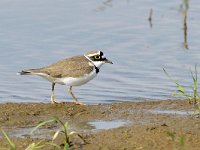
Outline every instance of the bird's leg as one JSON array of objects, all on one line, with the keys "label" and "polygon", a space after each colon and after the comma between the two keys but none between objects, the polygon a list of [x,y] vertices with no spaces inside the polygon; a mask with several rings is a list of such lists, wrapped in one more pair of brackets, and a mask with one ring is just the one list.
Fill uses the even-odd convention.
[{"label": "bird's leg", "polygon": [[59,103],[59,102],[55,100],[54,91],[55,84],[56,83],[52,82],[52,90],[51,99],[51,103],[54,104]]},{"label": "bird's leg", "polygon": [[70,86],[68,90],[68,92],[72,97],[75,101],[75,104],[82,105],[86,105],[86,104],[79,102],[75,96],[72,92],[72,86]]}]

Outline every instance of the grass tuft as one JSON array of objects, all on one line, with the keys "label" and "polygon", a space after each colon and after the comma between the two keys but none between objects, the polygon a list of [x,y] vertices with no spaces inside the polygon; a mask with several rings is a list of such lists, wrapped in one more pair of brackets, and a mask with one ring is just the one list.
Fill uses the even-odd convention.
[{"label": "grass tuft", "polygon": [[[54,116],[55,117],[51,117],[49,120],[43,121],[37,125],[37,126],[32,129],[31,134],[32,134],[41,127],[49,123],[57,122],[61,124],[61,128],[55,132],[54,136],[53,137],[51,142],[46,142],[43,140],[42,140],[37,143],[32,143],[24,150],[41,150],[45,147],[49,147],[50,145],[54,147],[54,149],[61,150],[69,150],[70,145],[69,143],[69,139],[68,135],[67,130],[69,127],[67,122],[65,123],[61,121],[58,117]],[[7,148],[0,148],[2,150],[17,150],[16,146],[11,140],[4,130],[2,129],[0,129],[1,132],[5,138],[7,142],[9,147]],[[58,136],[60,133],[64,133],[65,137],[64,142],[63,140],[64,146],[64,148],[63,148],[59,145],[57,145],[54,141]]]},{"label": "grass tuft", "polygon": [[197,67],[195,64],[195,68],[194,71],[191,71],[191,75],[193,82],[192,89],[193,93],[191,94],[187,94],[184,88],[178,81],[173,79],[163,67],[163,70],[164,72],[167,77],[174,83],[175,83],[178,90],[173,95],[177,96],[181,96],[186,97],[187,101],[188,99],[189,104],[193,104],[195,108],[195,114],[199,114],[200,112],[200,105],[199,107],[200,99],[200,95],[198,93],[198,80],[197,71]]}]

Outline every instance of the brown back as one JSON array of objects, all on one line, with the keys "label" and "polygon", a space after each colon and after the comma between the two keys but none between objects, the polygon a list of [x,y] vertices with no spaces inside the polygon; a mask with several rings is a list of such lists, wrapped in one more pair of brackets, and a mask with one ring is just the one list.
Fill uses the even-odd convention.
[{"label": "brown back", "polygon": [[90,61],[82,55],[83,56],[76,56],[69,58],[64,59],[57,62],[53,64],[46,67],[41,68],[37,69],[33,69],[29,70],[30,72],[37,73],[44,73],[49,75],[55,78],[72,77],[79,77],[89,73],[93,70],[94,67],[93,66],[89,66],[89,64],[88,64]]}]

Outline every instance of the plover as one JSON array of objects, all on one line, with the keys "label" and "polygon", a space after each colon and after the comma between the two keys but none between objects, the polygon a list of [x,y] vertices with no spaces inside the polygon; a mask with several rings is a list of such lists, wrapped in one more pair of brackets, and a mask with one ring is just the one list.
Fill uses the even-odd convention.
[{"label": "plover", "polygon": [[23,70],[18,74],[23,75],[37,75],[42,77],[46,79],[52,83],[51,103],[57,103],[59,102],[55,100],[54,92],[54,88],[56,83],[69,86],[68,91],[69,93],[75,101],[76,105],[77,104],[83,105],[83,103],[79,102],[75,96],[72,92],[72,87],[75,86],[79,86],[84,84],[93,79],[99,72],[100,67],[104,64],[107,63],[112,64],[112,62],[107,59],[104,55],[102,51],[98,51],[94,50],[83,54],[85,55],[76,56],[64,59],[57,62],[48,66],[36,69],[33,69]]}]

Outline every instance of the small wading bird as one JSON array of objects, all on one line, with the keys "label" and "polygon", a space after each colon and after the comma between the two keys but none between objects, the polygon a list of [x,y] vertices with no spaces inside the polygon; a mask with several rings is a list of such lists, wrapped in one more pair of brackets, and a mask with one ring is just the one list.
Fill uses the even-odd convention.
[{"label": "small wading bird", "polygon": [[103,52],[99,51],[92,51],[80,56],[76,56],[69,58],[64,59],[57,62],[48,66],[36,69],[33,69],[23,70],[18,74],[23,75],[37,75],[42,77],[46,79],[52,83],[52,88],[51,101],[54,105],[54,103],[58,103],[55,99],[54,92],[54,88],[56,83],[69,86],[68,92],[72,97],[75,101],[76,104],[84,105],[83,103],[79,102],[75,96],[72,92],[72,87],[75,86],[79,86],[84,84],[93,79],[99,72],[100,67],[104,64],[107,63],[112,64],[112,62],[107,59],[103,54]]}]

